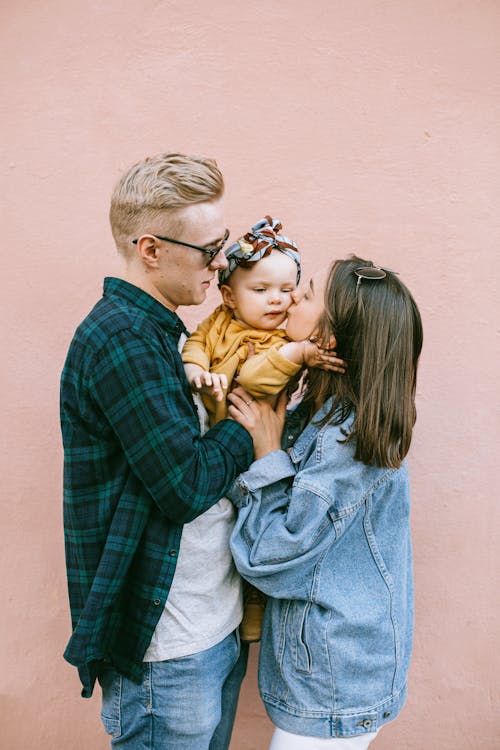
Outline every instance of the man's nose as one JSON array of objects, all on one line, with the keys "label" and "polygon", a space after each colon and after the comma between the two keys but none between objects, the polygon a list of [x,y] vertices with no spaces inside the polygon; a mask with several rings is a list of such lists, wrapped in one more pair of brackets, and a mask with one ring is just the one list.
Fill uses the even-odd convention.
[{"label": "man's nose", "polygon": [[228,267],[228,261],[225,254],[222,248],[212,260],[208,266],[214,270],[222,270]]}]

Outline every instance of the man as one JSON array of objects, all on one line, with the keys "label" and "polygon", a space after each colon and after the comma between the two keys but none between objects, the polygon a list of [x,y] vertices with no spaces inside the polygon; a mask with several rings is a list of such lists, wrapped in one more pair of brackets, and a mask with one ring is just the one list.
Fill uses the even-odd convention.
[{"label": "man", "polygon": [[201,304],[217,271],[228,265],[222,249],[228,235],[223,219],[223,178],[214,161],[175,154],[162,154],[137,163],[119,180],[111,198],[110,225],[124,267],[120,278],[105,278],[103,297],[79,326],[70,346],[61,381],[61,421],[65,454],[64,507],[67,570],[73,629],[64,657],[78,668],[85,697],[90,697],[97,677],[103,690],[102,719],[113,746],[145,750],[221,750],[228,747],[239,689],[246,665],[246,654],[240,650],[237,628],[241,617],[241,589],[231,560],[228,541],[233,524],[233,508],[223,496],[235,477],[252,461],[252,442],[248,432],[234,421],[224,420],[203,435],[178,350],[186,331],[175,311],[179,305]]}]

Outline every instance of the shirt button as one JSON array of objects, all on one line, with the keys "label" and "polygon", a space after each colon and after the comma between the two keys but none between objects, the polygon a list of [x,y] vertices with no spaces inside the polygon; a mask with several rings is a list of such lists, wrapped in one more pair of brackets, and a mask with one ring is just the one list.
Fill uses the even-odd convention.
[{"label": "shirt button", "polygon": [[170,549],[168,553],[170,557],[175,557],[177,555],[177,551],[173,549]]},{"label": "shirt button", "polygon": [[372,723],[370,719],[369,721],[368,719],[363,721],[363,727],[367,729],[370,728]]},{"label": "shirt button", "polygon": [[153,603],[155,606],[159,606],[161,604],[161,600],[159,599],[155,599],[153,602]]}]

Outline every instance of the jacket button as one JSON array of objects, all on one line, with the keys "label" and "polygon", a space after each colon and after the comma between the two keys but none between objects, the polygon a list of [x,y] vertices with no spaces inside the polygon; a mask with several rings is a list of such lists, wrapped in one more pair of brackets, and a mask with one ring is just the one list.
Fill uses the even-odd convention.
[{"label": "jacket button", "polygon": [[367,729],[370,728],[372,723],[370,719],[369,721],[368,719],[363,721],[363,727]]},{"label": "jacket button", "polygon": [[177,555],[177,551],[173,549],[171,549],[168,554],[169,554],[170,557],[175,557]]},{"label": "jacket button", "polygon": [[153,602],[153,603],[155,606],[159,606],[161,602],[161,600],[159,599],[155,599]]},{"label": "jacket button", "polygon": [[391,716],[391,712],[389,711],[390,712],[386,712],[383,714],[383,718],[387,718]]}]

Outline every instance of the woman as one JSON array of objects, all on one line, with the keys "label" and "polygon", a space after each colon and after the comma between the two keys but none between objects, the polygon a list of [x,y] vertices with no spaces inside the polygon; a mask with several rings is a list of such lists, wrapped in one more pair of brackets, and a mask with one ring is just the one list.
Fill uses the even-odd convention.
[{"label": "woman", "polygon": [[404,459],[409,449],[415,417],[414,402],[417,364],[422,344],[422,327],[419,312],[411,294],[394,273],[353,256],[316,275],[296,293],[288,313],[287,334],[295,340],[317,335],[323,342],[336,338],[337,356],[347,361],[346,373],[316,369],[309,371],[303,399],[288,417],[280,450],[285,407],[283,399],[274,413],[267,404],[253,400],[241,389],[230,394],[230,415],[248,429],[254,441],[256,461],[235,483],[230,496],[241,509],[232,539],[233,556],[242,575],[270,597],[266,610],[259,666],[259,691],[275,728],[271,750],[367,748],[382,725],[395,718],[404,704],[413,628],[413,598],[408,475]]}]

